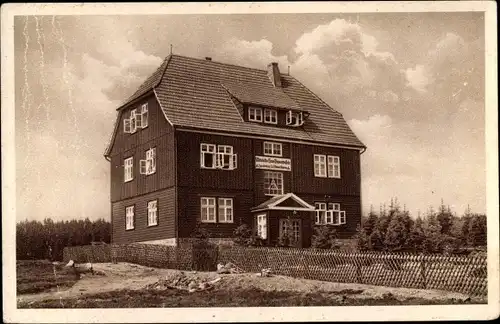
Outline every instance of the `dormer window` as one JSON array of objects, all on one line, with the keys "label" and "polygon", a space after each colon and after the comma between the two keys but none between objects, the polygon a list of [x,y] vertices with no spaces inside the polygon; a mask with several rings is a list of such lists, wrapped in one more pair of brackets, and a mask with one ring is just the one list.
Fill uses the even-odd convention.
[{"label": "dormer window", "polygon": [[261,108],[253,107],[249,107],[248,110],[248,119],[249,121],[262,122],[263,118],[262,114],[262,110]]},{"label": "dormer window", "polygon": [[278,114],[276,110],[274,109],[265,109],[264,112],[264,122],[266,123],[273,124],[277,124],[278,118]]},{"label": "dormer window", "polygon": [[286,123],[286,125],[290,126],[294,126],[294,127],[298,126],[302,126],[304,123],[303,113],[301,112],[291,111],[291,110],[287,112]]}]

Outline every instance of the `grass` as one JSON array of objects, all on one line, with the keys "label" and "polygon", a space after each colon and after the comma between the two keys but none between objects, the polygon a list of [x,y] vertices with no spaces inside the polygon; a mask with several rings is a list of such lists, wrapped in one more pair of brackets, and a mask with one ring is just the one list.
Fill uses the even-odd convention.
[{"label": "grass", "polygon": [[357,306],[380,305],[422,305],[445,304],[466,304],[470,302],[453,299],[436,301],[417,298],[399,300],[390,294],[385,295],[380,298],[351,298],[350,295],[354,295],[358,292],[349,290],[329,293],[303,293],[284,291],[266,291],[254,288],[230,291],[222,289],[192,293],[176,290],[155,290],[151,289],[133,290],[121,290],[61,300],[54,299],[38,301],[30,304],[26,303],[19,303],[18,308],[142,308],[165,307],[271,307],[316,306]]},{"label": "grass", "polygon": [[[16,264],[17,292],[19,294],[32,294],[50,291],[58,288],[71,287],[77,280],[74,273],[65,270],[61,264],[56,266],[46,260],[18,260]],[[54,267],[56,267],[56,274],[54,274]]]}]

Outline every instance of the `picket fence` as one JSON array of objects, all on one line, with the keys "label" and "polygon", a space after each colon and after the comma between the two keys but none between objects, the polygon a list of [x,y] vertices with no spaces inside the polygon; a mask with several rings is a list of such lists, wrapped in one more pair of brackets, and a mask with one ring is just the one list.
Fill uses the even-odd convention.
[{"label": "picket fence", "polygon": [[357,252],[353,253],[331,250],[261,247],[217,246],[201,249],[145,244],[122,245],[67,247],[64,251],[64,260],[72,259],[82,262],[129,262],[148,266],[184,270],[212,271],[216,269],[218,263],[232,263],[247,272],[259,272],[264,268],[270,268],[274,274],[309,279],[336,282],[412,288],[435,289],[459,292],[474,296],[487,296],[487,259],[485,255],[463,256],[428,255],[420,254],[376,252]]}]

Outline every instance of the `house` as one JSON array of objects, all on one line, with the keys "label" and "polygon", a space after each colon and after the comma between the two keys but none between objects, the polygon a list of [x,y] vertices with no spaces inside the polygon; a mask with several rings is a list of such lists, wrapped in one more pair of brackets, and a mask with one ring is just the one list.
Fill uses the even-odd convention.
[{"label": "house", "polygon": [[291,237],[294,246],[309,247],[314,225],[335,224],[340,238],[348,239],[354,234],[361,217],[360,172],[360,155],[366,149],[346,123],[341,113],[332,108],[292,76],[281,73],[277,63],[268,64],[267,69],[257,69],[215,62],[211,58],[199,59],[170,54],[160,66],[117,111],[117,117],[111,139],[105,153],[111,167],[112,243],[142,242],[175,245],[187,243],[197,224],[207,229],[212,239],[221,243],[230,241],[234,231],[240,224],[249,224],[257,234],[273,246],[285,232]]}]

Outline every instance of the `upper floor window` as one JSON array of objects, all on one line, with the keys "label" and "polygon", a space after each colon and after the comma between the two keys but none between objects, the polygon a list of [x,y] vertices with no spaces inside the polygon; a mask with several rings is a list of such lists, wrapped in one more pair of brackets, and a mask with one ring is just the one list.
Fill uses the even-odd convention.
[{"label": "upper floor window", "polygon": [[124,181],[127,182],[133,180],[133,157],[130,157],[124,160]]},{"label": "upper floor window", "polygon": [[314,176],[319,177],[340,178],[340,158],[337,156],[326,155],[322,155],[314,154]]},{"label": "upper floor window", "polygon": [[220,169],[233,170],[237,168],[237,155],[233,151],[233,147],[228,145],[219,145],[202,143],[200,150],[200,166],[203,168],[216,169]]},{"label": "upper floor window", "polygon": [[299,112],[291,111],[291,110],[287,112],[286,119],[286,125],[291,126],[300,126],[304,124],[303,112]]},{"label": "upper floor window", "polygon": [[233,223],[233,199],[231,198],[219,198],[218,201],[218,219],[220,223]]},{"label": "upper floor window", "polygon": [[221,197],[217,199],[216,197],[201,197],[201,222],[212,223],[217,223],[217,219],[219,223],[233,223],[234,208],[233,207],[233,198],[225,198]]},{"label": "upper floor window", "polygon": [[248,120],[251,121],[262,122],[262,109],[257,107],[249,107],[248,110]]},{"label": "upper floor window", "polygon": [[135,109],[131,110],[129,118],[124,118],[124,132],[127,133],[131,133],[131,134],[136,132],[138,128],[144,128],[148,126],[148,104],[146,103],[141,105],[140,109]]},{"label": "upper floor window", "polygon": [[268,142],[264,142],[264,155],[275,156],[282,156],[282,144],[280,143]]},{"label": "upper floor window", "polygon": [[158,215],[157,204],[157,200],[152,200],[154,201],[149,201],[147,206],[148,210],[148,226],[153,226],[158,225]]},{"label": "upper floor window", "polygon": [[135,218],[134,210],[134,206],[128,206],[125,211],[126,229],[127,230],[135,229],[134,228],[135,222],[134,218]]},{"label": "upper floor window", "polygon": [[315,223],[317,225],[327,224],[332,225],[341,225],[346,223],[346,216],[345,211],[340,211],[340,203],[332,203],[316,202],[315,205],[316,212]]},{"label": "upper floor window", "polygon": [[336,178],[340,178],[340,158],[337,156],[328,156],[328,177]]},{"label": "upper floor window", "polygon": [[283,172],[264,171],[264,191],[266,195],[282,195],[284,190],[283,185]]},{"label": "upper floor window", "polygon": [[267,123],[273,124],[277,124],[278,120],[278,114],[277,110],[273,109],[265,109],[264,112],[264,122]]},{"label": "upper floor window", "polygon": [[140,160],[140,173],[148,175],[153,174],[156,172],[156,148],[152,148],[147,151],[146,152],[146,159],[144,160]]}]

